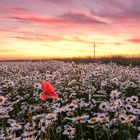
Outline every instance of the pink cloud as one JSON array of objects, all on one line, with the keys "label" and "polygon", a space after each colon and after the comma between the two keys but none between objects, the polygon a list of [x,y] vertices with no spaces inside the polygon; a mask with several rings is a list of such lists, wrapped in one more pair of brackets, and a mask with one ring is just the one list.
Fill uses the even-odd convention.
[{"label": "pink cloud", "polygon": [[6,13],[13,14],[20,14],[18,15],[24,14],[28,14],[33,13],[31,11],[25,8],[23,8],[16,6],[15,5],[4,2],[0,2],[0,8],[3,12],[4,10],[3,14],[8,14]]},{"label": "pink cloud", "polygon": [[60,26],[65,28],[67,27],[71,27],[72,25],[72,28],[75,24],[79,25],[77,24],[84,24],[89,26],[90,25],[96,25],[100,24],[104,25],[107,23],[98,20],[92,17],[82,13],[66,13],[59,16],[55,17],[44,16],[46,17],[42,16],[33,14],[27,14],[26,16],[26,14],[22,16],[15,15],[13,16],[9,16],[9,18],[16,20],[20,22],[28,22],[32,24],[38,24],[42,25],[40,24],[51,26],[58,27]]},{"label": "pink cloud", "polygon": [[12,6],[9,4],[4,2],[0,2],[0,9],[3,9],[6,8],[4,9],[9,8]]},{"label": "pink cloud", "polygon": [[134,38],[132,39],[131,39],[126,40],[132,43],[140,44],[140,38]]},{"label": "pink cloud", "polygon": [[19,34],[33,34],[30,32],[24,31],[19,28],[0,28],[0,32],[3,33],[9,33],[16,34],[14,33]]},{"label": "pink cloud", "polygon": [[55,35],[53,35],[39,34],[30,33],[28,34],[24,34],[16,36],[13,36],[13,38],[16,38],[21,40],[32,41],[59,41],[63,40],[63,37]]},{"label": "pink cloud", "polygon": [[[24,0],[24,5],[18,3],[14,2],[0,2],[0,6],[2,14],[0,15],[5,18],[3,18],[3,23],[6,23],[1,26],[0,24],[0,32],[15,33],[13,36],[16,38],[24,40],[31,40],[35,41],[40,40],[46,40],[47,37],[51,40],[61,40],[65,38],[54,37],[50,37],[50,36],[44,37],[41,35],[36,36],[30,32],[37,32],[31,26],[34,25],[42,32],[49,30],[51,33],[57,33],[62,31],[67,34],[71,29],[71,33],[77,31],[84,33],[93,32],[94,36],[97,33],[105,35],[112,35],[114,36],[122,34],[135,34],[140,32],[138,30],[140,18],[140,9],[139,11],[140,2],[132,0],[128,0],[128,2],[120,0],[105,0],[107,1],[99,0],[88,0],[84,1],[78,0],[77,1],[73,0],[69,1],[65,0],[39,0],[40,1],[38,4],[38,0]],[[91,43],[92,42],[76,37],[66,40],[71,41],[87,43]],[[46,6],[51,9],[51,5],[53,7],[52,9],[56,13],[53,17],[47,10],[45,11]],[[23,30],[17,29],[13,29],[11,25],[17,26]],[[31,30],[28,32],[28,24],[30,24]],[[60,9],[53,9],[54,5]],[[70,10],[65,11],[68,6],[70,7]],[[116,42],[115,45],[120,45],[120,42]],[[84,3],[89,6],[82,7]],[[128,42],[139,42],[133,40]],[[43,7],[43,10],[40,8]],[[106,20],[99,20],[104,19]]]},{"label": "pink cloud", "polygon": [[9,11],[14,13],[18,13],[19,15],[23,14],[21,15],[28,15],[29,13],[29,15],[33,13],[29,10],[24,8],[14,7],[12,8],[10,8]]},{"label": "pink cloud", "polygon": [[70,3],[70,1],[62,0],[44,0],[44,1],[52,3],[60,4],[61,2],[61,4],[64,3],[62,4],[66,3]]},{"label": "pink cloud", "polygon": [[93,17],[83,13],[69,13],[71,12],[63,14],[59,17],[68,22],[70,22],[82,24],[105,24],[107,23],[98,20]]},{"label": "pink cloud", "polygon": [[91,14],[103,17],[112,18],[135,18],[135,16],[139,16],[140,14],[139,5],[140,7],[140,1],[129,0],[125,1],[119,0],[115,1],[117,0],[108,0],[104,1],[100,0],[95,0],[89,5],[88,3],[87,6],[88,7],[90,12],[91,12]]},{"label": "pink cloud", "polygon": [[[87,14],[83,13],[76,11],[78,12],[70,12],[64,13],[63,11],[63,14],[53,17],[54,16],[49,16],[47,15],[43,16],[39,14],[34,13],[34,12],[29,10],[26,8],[18,7],[12,4],[1,2],[0,3],[0,8],[1,8],[6,11],[4,13],[2,16],[3,18],[5,14],[5,18],[10,19],[16,19],[17,21],[34,23],[52,25],[56,26],[59,25],[59,26],[62,25],[66,26],[66,27],[71,24],[105,24],[107,23],[98,20],[94,18],[94,17]],[[55,0],[51,0],[53,1],[47,0],[42,0],[41,2],[43,5],[43,1],[49,2],[56,3],[59,1]],[[72,2],[68,2],[61,0],[61,1],[58,2],[64,3],[67,4],[64,7],[69,3],[71,3],[71,7],[72,6]],[[32,2],[32,6],[33,5],[33,1],[32,0],[31,4]],[[25,2],[28,3],[28,1]]]}]

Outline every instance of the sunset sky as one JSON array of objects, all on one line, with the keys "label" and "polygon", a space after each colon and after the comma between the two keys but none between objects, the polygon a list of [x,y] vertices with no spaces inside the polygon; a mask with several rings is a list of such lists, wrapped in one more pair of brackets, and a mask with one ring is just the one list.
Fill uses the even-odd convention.
[{"label": "sunset sky", "polygon": [[136,55],[140,54],[140,0],[0,0],[0,59],[31,58],[63,57],[93,56],[93,42],[96,42],[96,56],[100,56],[115,55],[119,54],[124,55]]}]

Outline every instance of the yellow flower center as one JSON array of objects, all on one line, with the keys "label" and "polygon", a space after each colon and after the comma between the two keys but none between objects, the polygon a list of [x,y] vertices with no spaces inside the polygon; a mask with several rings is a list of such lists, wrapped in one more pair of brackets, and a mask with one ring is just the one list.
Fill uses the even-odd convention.
[{"label": "yellow flower center", "polygon": [[90,121],[95,122],[98,120],[96,119],[98,118],[94,117],[90,119]]},{"label": "yellow flower center", "polygon": [[106,122],[108,120],[106,118],[102,118],[102,122]]},{"label": "yellow flower center", "polygon": [[83,116],[78,116],[77,115],[76,120],[85,119],[87,117]]},{"label": "yellow flower center", "polygon": [[34,140],[32,139],[34,138],[30,137],[26,140]]}]

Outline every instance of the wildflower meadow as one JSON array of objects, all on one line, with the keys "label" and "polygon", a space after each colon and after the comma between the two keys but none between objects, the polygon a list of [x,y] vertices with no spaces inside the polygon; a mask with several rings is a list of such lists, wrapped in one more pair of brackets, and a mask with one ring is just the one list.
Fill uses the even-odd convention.
[{"label": "wildflower meadow", "polygon": [[[29,61],[6,62],[6,61],[0,62],[0,140],[140,140],[140,66],[123,66],[113,63],[105,64],[97,63],[77,64],[73,62],[67,62],[51,60],[49,61],[39,61],[35,62]],[[40,98],[43,92],[41,83],[43,80],[49,82],[55,90],[54,98]]]}]

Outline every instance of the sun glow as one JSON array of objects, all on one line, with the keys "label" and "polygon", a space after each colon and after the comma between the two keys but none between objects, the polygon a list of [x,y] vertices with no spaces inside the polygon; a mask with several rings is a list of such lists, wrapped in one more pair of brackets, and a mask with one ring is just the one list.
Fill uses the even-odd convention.
[{"label": "sun glow", "polygon": [[[33,3],[28,1],[19,3],[14,0],[10,1],[4,0],[6,1],[0,2],[0,8],[2,9],[0,17],[1,18],[0,25],[0,59],[12,59],[39,58],[62,57],[80,57],[93,56],[93,47],[94,41],[96,44],[96,57],[112,55],[136,55],[140,54],[139,43],[140,45],[140,40],[138,36],[140,33],[139,29],[140,24],[137,12],[135,16],[131,17],[132,13],[126,9],[121,7],[120,6],[118,10],[118,6],[116,3],[112,3],[112,7],[105,3],[99,0],[100,3],[88,0],[92,9],[84,10],[85,6],[83,8],[83,1],[71,2],[61,2],[61,5],[57,3],[49,1],[45,1],[41,0],[39,4],[40,5],[36,4],[37,0]],[[68,12],[66,4],[69,4],[71,10]],[[98,9],[98,3],[100,6],[100,15],[97,13]],[[129,4],[125,4],[125,7],[131,8]],[[138,7],[134,7],[139,9],[140,3],[137,3]],[[106,10],[104,10],[103,6],[107,6]],[[117,12],[114,9],[116,6]],[[135,4],[134,0],[132,4]],[[110,8],[112,10],[107,10]],[[30,8],[27,6],[30,5]]]}]

